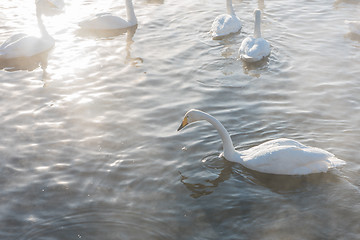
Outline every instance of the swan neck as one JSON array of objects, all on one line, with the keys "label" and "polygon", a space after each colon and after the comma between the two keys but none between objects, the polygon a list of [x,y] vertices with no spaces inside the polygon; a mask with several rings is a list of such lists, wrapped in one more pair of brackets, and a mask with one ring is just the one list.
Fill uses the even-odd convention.
[{"label": "swan neck", "polygon": [[261,38],[261,16],[260,14],[256,14],[255,17],[254,33],[254,38]]},{"label": "swan neck", "polygon": [[126,7],[127,17],[128,22],[135,24],[137,24],[137,18],[136,18],[133,5],[132,0],[125,0]]},{"label": "swan neck", "polygon": [[229,134],[223,125],[216,119],[210,115],[206,113],[201,113],[203,114],[202,118],[207,121],[215,127],[215,128],[218,132],[222,140],[223,144],[223,148],[224,154],[225,156],[229,156],[233,154],[235,151],[235,147],[234,149],[233,143]]},{"label": "swan neck", "polygon": [[235,12],[232,4],[232,0],[227,0],[226,7],[227,5],[227,13],[230,15],[235,15]]},{"label": "swan neck", "polygon": [[47,31],[44,24],[43,23],[41,16],[41,11],[39,7],[36,8],[36,13],[38,25],[42,37],[46,37],[51,38],[51,37]]}]

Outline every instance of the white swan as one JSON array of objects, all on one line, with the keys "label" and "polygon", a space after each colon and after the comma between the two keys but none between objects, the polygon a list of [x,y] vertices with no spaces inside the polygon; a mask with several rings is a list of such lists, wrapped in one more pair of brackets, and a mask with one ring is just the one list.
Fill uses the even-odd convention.
[{"label": "white swan", "polygon": [[210,31],[212,35],[213,39],[217,39],[227,35],[231,33],[235,33],[241,30],[242,25],[240,20],[236,15],[233,8],[232,4],[232,0],[227,0],[227,14],[223,14],[216,17],[213,23]]},{"label": "white swan", "polygon": [[113,30],[129,28],[134,26],[137,25],[137,18],[136,18],[132,2],[132,0],[125,0],[127,16],[127,20],[125,20],[119,17],[115,16],[114,16],[110,13],[101,13],[94,16],[79,23],[79,25],[82,29],[91,30]]},{"label": "white swan", "polygon": [[346,20],[345,23],[348,24],[349,28],[351,32],[351,33],[355,34],[360,35],[360,21],[350,21]]},{"label": "white swan", "polygon": [[222,139],[223,145],[223,152],[221,156],[230,161],[239,163],[248,168],[260,172],[273,174],[294,175],[304,175],[313,173],[326,172],[328,169],[345,164],[345,162],[337,158],[332,154],[322,149],[306,146],[296,141],[284,138],[272,140],[243,151],[237,151],[234,147],[230,135],[219,121],[207,113],[194,109],[187,112],[178,130],[180,130],[190,123],[202,120],[206,120],[216,128]]},{"label": "white swan", "polygon": [[54,47],[55,42],[53,38],[49,35],[42,21],[41,17],[41,13],[40,6],[36,4],[36,12],[38,23],[39,28],[41,33],[40,37],[31,36],[24,34],[16,34],[7,39],[0,47],[0,59],[10,59],[26,57],[31,57],[47,51]]},{"label": "white swan", "polygon": [[261,12],[258,8],[254,11],[255,21],[254,32],[254,36],[250,36],[244,39],[239,49],[239,57],[246,62],[256,62],[261,60],[266,57],[270,54],[270,46],[268,42],[264,39],[261,36]]},{"label": "white swan", "polygon": [[62,10],[64,8],[65,4],[63,0],[36,0],[36,4],[44,8],[52,8],[58,10]]}]

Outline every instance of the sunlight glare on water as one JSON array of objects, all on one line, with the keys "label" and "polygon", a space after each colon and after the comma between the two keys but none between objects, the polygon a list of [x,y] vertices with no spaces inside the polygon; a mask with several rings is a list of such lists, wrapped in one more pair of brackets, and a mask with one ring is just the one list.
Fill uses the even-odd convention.
[{"label": "sunlight glare on water", "polygon": [[[358,1],[347,0],[325,1],[261,1],[233,0],[234,10],[243,23],[242,31],[219,40],[212,40],[209,32],[213,19],[226,11],[225,0],[195,1],[133,0],[138,26],[126,31],[91,34],[79,30],[78,22],[97,13],[110,12],[117,16],[126,17],[125,1],[107,0],[88,0],[84,1],[65,1],[65,7],[59,12],[41,17],[45,27],[56,43],[53,49],[45,54],[11,64],[1,62],[0,81],[0,134],[0,239],[226,239],[360,239],[360,160],[358,156],[360,113],[360,38],[350,32],[344,20],[359,21],[360,5]],[[230,133],[236,149],[243,150],[276,138],[290,138],[331,152],[348,163],[344,167],[324,173],[301,176],[285,176],[259,173],[221,158],[222,142],[216,130],[206,122],[196,123],[181,132],[176,131],[185,113],[192,108],[201,109],[216,117]],[[34,1],[16,1],[3,1],[0,7],[0,44],[16,33],[39,34]],[[262,9],[262,35],[271,44],[271,56],[258,64],[244,64],[237,56],[242,39],[253,33],[253,10]]]}]

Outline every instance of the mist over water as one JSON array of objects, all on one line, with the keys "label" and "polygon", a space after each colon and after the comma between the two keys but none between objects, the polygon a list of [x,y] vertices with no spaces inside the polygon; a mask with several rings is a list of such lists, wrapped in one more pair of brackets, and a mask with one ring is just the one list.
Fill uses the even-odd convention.
[{"label": "mist over water", "polygon": [[[0,239],[263,239],[360,239],[360,161],[358,150],[360,135],[360,40],[350,32],[343,20],[360,20],[360,4],[356,1],[233,1],[235,12],[244,24],[241,32],[219,40],[212,40],[208,32],[215,17],[226,10],[225,1],[167,1],[133,0],[138,26],[125,32],[90,33],[78,31],[77,22],[88,16],[102,12],[111,12],[122,17],[126,16],[124,1],[67,1],[63,12],[42,17],[48,33],[56,40],[55,47],[49,52],[32,59],[19,59],[16,64],[1,62],[0,80]],[[246,149],[272,139],[286,137],[329,151],[348,163],[345,167],[325,173],[306,176],[281,176],[258,173],[220,158],[222,143],[215,129],[205,122],[192,125],[180,133],[176,131],[184,114],[191,108],[201,109],[215,116],[228,130],[237,149]],[[36,19],[34,1],[6,1],[0,5],[0,43],[17,33],[39,34]],[[269,41],[272,51],[269,59],[257,64],[245,64],[236,57],[242,40],[253,32],[253,11],[256,7],[262,9],[262,36]]]}]

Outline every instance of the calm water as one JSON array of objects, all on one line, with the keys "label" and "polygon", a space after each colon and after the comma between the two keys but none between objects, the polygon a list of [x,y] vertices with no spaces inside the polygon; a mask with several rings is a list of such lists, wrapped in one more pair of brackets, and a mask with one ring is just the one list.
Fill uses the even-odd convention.
[{"label": "calm water", "polygon": [[[115,36],[92,36],[78,31],[77,22],[88,15],[109,11],[125,17],[124,1],[87,0],[83,1],[67,1],[63,13],[42,18],[48,30],[56,41],[56,46],[48,55],[40,56],[35,63],[18,67],[26,70],[4,68],[0,73],[0,239],[38,240],[73,239],[360,239],[360,160],[359,153],[360,131],[360,39],[350,33],[343,20],[360,20],[360,1],[234,1],[234,7],[243,24],[242,32],[214,42],[208,33],[213,19],[225,11],[225,1],[189,1],[134,0],[134,5],[139,24],[137,29]],[[202,109],[217,117],[230,132],[237,149],[245,149],[275,138],[285,137],[328,150],[347,162],[347,166],[326,173],[307,176],[280,176],[257,173],[218,157],[222,150],[221,141],[215,129],[207,123],[197,123],[180,133],[176,131],[186,111],[191,108]],[[0,8],[0,42],[19,32],[37,33],[34,1],[2,1]],[[263,35],[271,44],[272,52],[268,61],[255,65],[246,65],[237,59],[237,52],[242,40],[253,31],[253,11],[256,7],[263,10]]]}]

